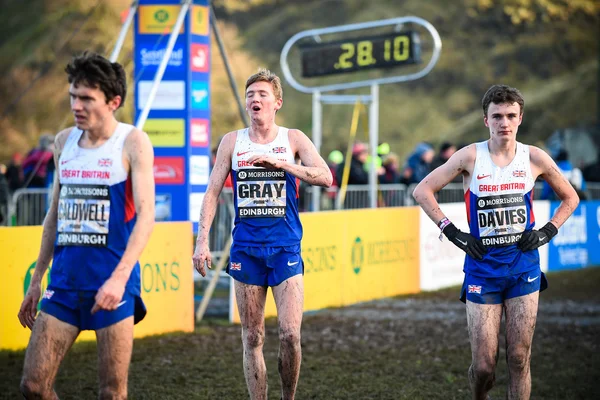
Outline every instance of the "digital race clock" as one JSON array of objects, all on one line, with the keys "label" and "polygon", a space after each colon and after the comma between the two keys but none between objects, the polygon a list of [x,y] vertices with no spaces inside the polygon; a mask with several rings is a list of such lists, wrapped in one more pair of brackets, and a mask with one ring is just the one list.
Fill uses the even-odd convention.
[{"label": "digital race clock", "polygon": [[420,42],[418,34],[414,32],[405,32],[379,36],[367,37],[301,46],[302,76],[306,78],[373,69],[396,67],[396,66],[420,63]]}]

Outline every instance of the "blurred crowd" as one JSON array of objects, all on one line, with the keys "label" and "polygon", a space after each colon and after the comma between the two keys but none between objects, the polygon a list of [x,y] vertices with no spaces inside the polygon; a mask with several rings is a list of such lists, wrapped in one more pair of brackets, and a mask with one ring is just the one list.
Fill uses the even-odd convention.
[{"label": "blurred crowd", "polygon": [[[53,151],[54,135],[44,134],[39,138],[38,145],[26,154],[14,153],[8,164],[0,164],[0,225],[5,225],[7,221],[9,203],[15,191],[22,188],[47,188],[51,186],[54,172]],[[390,145],[384,142],[377,147],[375,166],[379,184],[402,184],[406,185],[417,184],[429,173],[446,162],[462,145],[444,141],[436,148],[433,144],[425,142],[418,143],[402,163],[397,153],[393,152]],[[329,153],[327,160],[334,178],[333,187],[325,197],[330,203],[326,208],[334,208],[334,201],[346,170],[348,185],[367,185],[369,181],[369,173],[372,163],[368,144],[357,140],[351,147],[349,164],[346,169],[345,156],[341,150],[334,150]],[[600,151],[596,163],[584,166],[576,166],[570,161],[568,152],[562,149],[550,153],[565,176],[573,186],[582,199],[586,199],[586,182],[600,182]],[[547,184],[543,182],[540,200],[556,200],[556,195]],[[390,205],[400,205],[398,199],[390,198],[395,194],[391,192],[380,200],[381,206]],[[462,183],[462,178],[459,174],[453,182]],[[307,186],[303,185],[301,189],[306,196]],[[216,145],[212,155],[213,164],[216,154]],[[365,199],[362,204],[353,204],[362,207],[367,206]],[[231,181],[229,177],[225,187],[231,187]]]},{"label": "blurred crowd", "polygon": [[[465,144],[456,144],[449,142],[443,142],[437,147],[427,142],[422,142],[417,144],[403,162],[397,154],[392,151],[388,143],[382,143],[378,146],[375,166],[379,184],[399,184],[410,185],[419,183],[429,173],[445,163],[458,149],[462,148]],[[328,156],[327,161],[334,178],[333,188],[329,193],[331,198],[335,198],[337,189],[343,181],[344,172],[347,168],[347,185],[365,185],[369,183],[369,171],[372,165],[369,147],[365,142],[356,141],[352,147],[349,165],[346,169],[345,156],[340,150],[333,150]],[[550,152],[560,169],[579,194],[581,199],[586,199],[586,182],[600,182],[600,151],[596,162],[592,164],[578,167],[573,165],[569,160],[569,156],[566,150],[562,149],[556,152]],[[556,200],[556,194],[541,178],[542,186],[541,200]],[[380,206],[395,205],[398,203],[386,198],[380,198]],[[462,176],[458,175],[452,182],[462,183]]]},{"label": "blurred crowd", "polygon": [[15,191],[22,188],[47,188],[51,186],[55,167],[53,160],[54,144],[54,136],[49,134],[44,134],[40,136],[37,146],[24,155],[18,152],[13,154],[8,165],[0,164],[0,225],[5,225],[8,217],[8,205]]}]

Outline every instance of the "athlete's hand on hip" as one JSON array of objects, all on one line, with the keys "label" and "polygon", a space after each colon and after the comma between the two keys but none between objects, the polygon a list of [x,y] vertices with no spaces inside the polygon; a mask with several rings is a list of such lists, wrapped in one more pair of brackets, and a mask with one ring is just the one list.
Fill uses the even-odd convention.
[{"label": "athlete's hand on hip", "polygon": [[521,237],[518,243],[517,247],[523,251],[530,251],[536,249],[541,246],[548,243],[558,232],[558,229],[550,221],[546,225],[538,230],[532,230],[524,232]]},{"label": "athlete's hand on hip", "polygon": [[275,169],[279,168],[280,162],[273,157],[266,155],[254,155],[248,159],[248,162],[253,165],[258,167],[262,167],[266,168]]},{"label": "athlete's hand on hip", "polygon": [[443,230],[443,232],[449,240],[471,257],[479,260],[483,259],[483,257],[487,252],[487,250],[481,241],[470,234],[463,232],[457,228],[453,223],[449,223]]},{"label": "athlete's hand on hip", "polygon": [[32,282],[29,287],[22,302],[18,315],[19,320],[22,326],[31,329],[33,328],[33,325],[36,318],[37,310],[37,306],[41,296],[41,284]]},{"label": "athlete's hand on hip", "polygon": [[204,278],[206,275],[205,263],[209,269],[212,268],[212,257],[207,243],[203,243],[197,242],[194,254],[192,259],[194,267]]},{"label": "athlete's hand on hip", "polygon": [[120,279],[113,277],[111,277],[102,285],[96,294],[95,299],[95,303],[90,311],[93,314],[100,310],[113,311],[117,309],[122,303],[121,303],[124,293],[126,284]]}]

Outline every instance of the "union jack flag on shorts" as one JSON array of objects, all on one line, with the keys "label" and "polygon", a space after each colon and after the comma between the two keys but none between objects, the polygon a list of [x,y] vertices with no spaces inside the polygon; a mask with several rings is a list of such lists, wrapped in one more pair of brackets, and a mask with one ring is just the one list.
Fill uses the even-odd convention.
[{"label": "union jack flag on shorts", "polygon": [[230,270],[235,270],[240,271],[241,269],[241,263],[239,263],[231,262],[230,266]]},{"label": "union jack flag on shorts", "polygon": [[474,293],[481,294],[481,286],[479,285],[468,285],[468,293]]}]

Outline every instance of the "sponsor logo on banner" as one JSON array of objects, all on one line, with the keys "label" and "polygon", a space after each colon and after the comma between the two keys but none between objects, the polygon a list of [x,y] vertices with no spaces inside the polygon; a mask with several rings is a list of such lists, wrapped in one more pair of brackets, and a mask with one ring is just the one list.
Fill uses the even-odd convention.
[{"label": "sponsor logo on banner", "polygon": [[360,237],[356,237],[352,246],[351,261],[352,267],[355,274],[359,274],[362,266],[364,262],[364,245]]},{"label": "sponsor logo on banner", "polygon": [[195,5],[192,6],[191,21],[191,28],[192,34],[205,36],[208,35],[209,27],[209,11],[208,7]]},{"label": "sponsor logo on banner", "polygon": [[[158,88],[151,107],[151,110],[181,110],[185,109],[185,81],[176,80],[174,81],[161,81],[158,86]],[[154,81],[140,81],[138,84],[138,109],[142,110],[145,106],[150,94]]]},{"label": "sponsor logo on banner", "polygon": [[[29,288],[34,271],[36,266],[36,262],[33,262],[27,269],[23,280],[24,284],[23,291],[23,295],[25,296]],[[46,287],[51,284],[50,283],[51,265],[47,271],[45,275],[45,279],[42,279],[42,284],[41,291],[44,292],[46,291]],[[39,303],[38,308],[39,310]]]},{"label": "sponsor logo on banner", "polygon": [[209,140],[209,120],[205,119],[191,119],[191,147],[207,147]]},{"label": "sponsor logo on banner", "polygon": [[141,270],[141,287],[144,293],[169,292],[176,292],[180,290],[181,286],[181,278],[180,276],[182,269],[178,261],[154,261],[152,262],[146,262],[142,265],[140,262]]},{"label": "sponsor logo on banner", "polygon": [[191,61],[191,70],[195,72],[208,72],[210,63],[209,56],[209,49],[208,45],[204,44],[192,43],[191,46],[190,63]]},{"label": "sponsor logo on banner", "polygon": [[189,199],[189,220],[197,222],[200,216],[200,212],[204,196],[204,193],[191,193]]},{"label": "sponsor logo on banner", "polygon": [[[166,51],[166,47],[158,48],[154,48],[154,44],[144,45],[138,44],[138,63],[142,68],[157,67],[159,66],[163,59]],[[171,53],[168,63],[168,69],[173,70],[175,69],[182,70],[184,65],[184,49],[182,45],[175,45]]]},{"label": "sponsor logo on banner", "polygon": [[[167,34],[171,33],[172,29],[176,22],[180,10],[180,6],[172,5],[141,5],[138,10],[139,20],[139,34]],[[184,23],[180,29],[180,33],[184,32]]]},{"label": "sponsor logo on banner", "polygon": [[158,156],[154,158],[154,167],[153,167],[155,183],[158,184],[185,184],[184,167],[185,165],[183,157],[164,157]]},{"label": "sponsor logo on banner", "polygon": [[192,81],[191,88],[191,97],[192,103],[191,105],[193,109],[205,110],[209,110],[209,97],[208,82]]},{"label": "sponsor logo on banner", "polygon": [[185,144],[185,119],[148,119],[145,123],[143,129],[148,135],[154,147],[183,147]]},{"label": "sponsor logo on banner", "polygon": [[172,214],[172,208],[171,193],[157,193],[155,196],[155,221],[170,221]]},{"label": "sponsor logo on banner", "polygon": [[190,183],[194,185],[204,185],[208,184],[209,176],[210,173],[209,168],[209,156],[190,156]]},{"label": "sponsor logo on banner", "polygon": [[[586,202],[582,202],[565,222],[559,230],[557,235],[550,241],[549,258],[549,271],[555,270],[572,269],[583,267],[589,265],[589,255],[588,244],[591,238],[588,234],[587,208],[594,206]],[[552,202],[551,215],[553,214],[560,203],[558,202]]]}]

